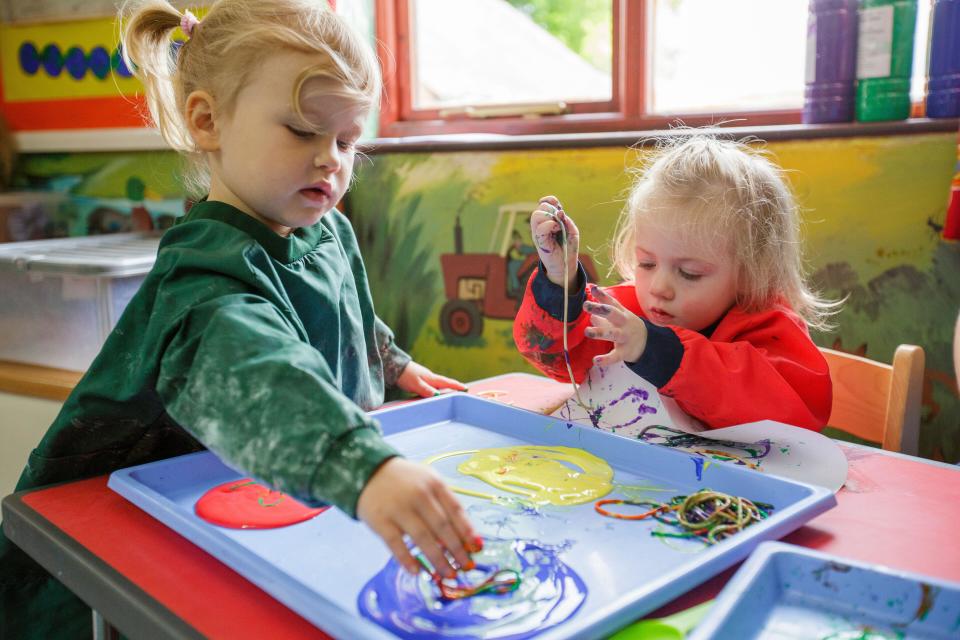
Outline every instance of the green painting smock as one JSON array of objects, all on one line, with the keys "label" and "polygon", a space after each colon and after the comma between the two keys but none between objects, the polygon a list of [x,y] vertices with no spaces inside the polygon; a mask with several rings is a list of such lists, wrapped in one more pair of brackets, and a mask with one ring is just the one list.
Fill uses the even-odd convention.
[{"label": "green painting smock", "polygon": [[[232,465],[310,505],[328,501],[354,517],[359,493],[378,466],[397,452],[382,439],[377,423],[364,412],[383,404],[384,384],[393,384],[411,358],[393,344],[392,332],[376,317],[363,263],[350,222],[339,212],[329,211],[317,224],[281,237],[260,222],[222,202],[201,202],[163,236],[155,265],[128,306],[101,351],[30,458],[17,490],[107,473],[120,468],[207,448]],[[75,619],[84,605],[5,538],[0,535],[0,634],[4,637],[73,637],[90,635],[90,615]]]}]

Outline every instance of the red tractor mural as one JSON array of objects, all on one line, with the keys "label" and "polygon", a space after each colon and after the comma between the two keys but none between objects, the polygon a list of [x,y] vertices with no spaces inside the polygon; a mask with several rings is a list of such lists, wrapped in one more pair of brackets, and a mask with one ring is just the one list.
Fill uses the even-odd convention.
[{"label": "red tractor mural", "polygon": [[[462,231],[458,214],[454,229],[455,252],[441,255],[446,302],[440,311],[440,325],[444,338],[449,342],[478,337],[482,334],[483,318],[513,319],[520,304],[527,280],[538,263],[537,251],[516,228],[517,216],[523,214],[525,222],[538,205],[534,203],[516,203],[500,206],[487,253],[464,253]],[[589,281],[597,281],[596,267],[588,255],[581,253],[578,257],[587,274]]]}]

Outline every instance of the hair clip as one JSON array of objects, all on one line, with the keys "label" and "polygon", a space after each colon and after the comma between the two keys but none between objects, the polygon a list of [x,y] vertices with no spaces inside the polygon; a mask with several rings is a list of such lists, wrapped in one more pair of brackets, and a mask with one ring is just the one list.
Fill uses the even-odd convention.
[{"label": "hair clip", "polygon": [[182,16],[180,24],[181,29],[188,38],[192,37],[193,30],[198,26],[200,22],[194,14],[190,10],[185,10]]}]

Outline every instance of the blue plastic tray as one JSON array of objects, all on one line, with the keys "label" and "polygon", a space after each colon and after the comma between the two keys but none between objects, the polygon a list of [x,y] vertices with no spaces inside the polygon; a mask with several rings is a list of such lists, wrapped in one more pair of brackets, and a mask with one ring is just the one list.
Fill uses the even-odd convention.
[{"label": "blue plastic tray", "polygon": [[[641,494],[660,500],[706,487],[775,505],[773,516],[710,548],[694,541],[661,539],[649,535],[654,523],[616,520],[597,515],[590,503],[569,507],[544,507],[539,515],[498,505],[479,498],[460,497],[479,533],[486,537],[535,539],[548,544],[570,544],[560,558],[583,578],[590,593],[572,618],[542,634],[544,638],[599,636],[619,629],[746,557],[760,541],[781,537],[836,504],[832,491],[729,465],[704,465],[702,458],[595,430],[567,426],[566,422],[463,394],[452,394],[375,412],[389,441],[408,458],[422,460],[442,452],[530,444],[579,447],[605,459],[615,470],[614,482],[623,485],[657,485],[670,491]],[[365,527],[333,509],[308,522],[273,530],[232,530],[211,525],[194,515],[194,502],[211,487],[245,476],[229,468],[206,451],[114,472],[108,486],[222,561],[328,633],[349,638],[390,638],[395,637],[358,614],[357,595],[367,580],[383,568],[389,556],[386,546]],[[435,467],[451,484],[489,493],[498,491],[479,480],[458,473],[455,466],[466,458],[447,458]]]},{"label": "blue plastic tray", "polygon": [[943,640],[960,638],[960,584],[857,562],[784,543],[768,542],[761,545],[724,588],[714,606],[688,639],[793,640],[799,638],[826,640],[857,640],[906,639]]}]

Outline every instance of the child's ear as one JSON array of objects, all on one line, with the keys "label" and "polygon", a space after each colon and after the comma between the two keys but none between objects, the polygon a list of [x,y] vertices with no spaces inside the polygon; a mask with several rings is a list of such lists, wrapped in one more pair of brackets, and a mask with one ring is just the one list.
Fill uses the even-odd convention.
[{"label": "child's ear", "polygon": [[219,131],[216,124],[216,115],[215,102],[212,96],[207,92],[198,90],[193,92],[187,97],[185,107],[185,117],[187,126],[191,136],[199,150],[210,152],[220,150]]}]

